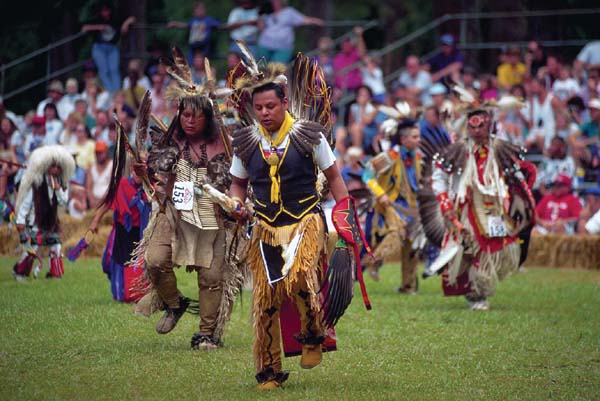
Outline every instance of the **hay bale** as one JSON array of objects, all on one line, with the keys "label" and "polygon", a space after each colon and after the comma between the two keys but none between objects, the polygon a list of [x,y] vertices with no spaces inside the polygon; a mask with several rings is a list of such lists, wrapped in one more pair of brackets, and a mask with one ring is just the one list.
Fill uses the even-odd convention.
[{"label": "hay bale", "polygon": [[[76,219],[67,214],[60,214],[61,230],[61,235],[63,254],[65,254],[84,236],[91,221],[95,213],[95,209],[87,213],[82,219]],[[95,235],[93,240],[88,249],[82,253],[81,257],[101,257],[112,227],[112,213],[107,213],[103,218],[97,235]],[[19,239],[18,232],[14,226],[9,230],[7,225],[0,230],[0,254],[7,256],[15,256],[19,254]],[[47,249],[43,249],[41,255],[47,255]]]},{"label": "hay bale", "polygon": [[600,270],[600,235],[590,236],[575,235],[573,236],[554,234],[544,235],[534,234],[531,238],[528,257],[525,265],[533,267],[579,268],[591,270]]}]

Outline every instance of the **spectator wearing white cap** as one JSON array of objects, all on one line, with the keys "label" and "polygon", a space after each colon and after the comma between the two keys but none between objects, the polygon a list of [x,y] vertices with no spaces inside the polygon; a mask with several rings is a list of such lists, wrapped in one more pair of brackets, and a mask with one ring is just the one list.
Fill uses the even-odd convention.
[{"label": "spectator wearing white cap", "polygon": [[75,110],[75,101],[81,97],[78,90],[79,88],[78,81],[73,77],[67,79],[65,86],[66,92],[60,100],[57,105],[58,114],[61,120],[65,121],[68,117],[71,112]]},{"label": "spectator wearing white cap", "polygon": [[44,116],[44,107],[49,103],[58,104],[64,93],[64,88],[63,83],[59,80],[54,80],[49,83],[47,90],[47,98],[38,103],[36,110],[36,115],[40,116]]}]

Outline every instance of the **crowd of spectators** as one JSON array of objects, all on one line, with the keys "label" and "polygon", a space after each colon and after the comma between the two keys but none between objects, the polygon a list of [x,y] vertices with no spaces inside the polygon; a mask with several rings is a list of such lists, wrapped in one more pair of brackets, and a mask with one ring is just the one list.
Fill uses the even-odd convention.
[{"label": "crowd of spectators", "polygon": [[[591,218],[600,168],[600,42],[591,42],[581,50],[575,60],[566,60],[558,53],[548,51],[537,41],[531,41],[526,48],[509,48],[502,52],[494,71],[481,71],[467,63],[453,36],[447,33],[440,37],[440,51],[427,60],[411,53],[405,57],[404,68],[397,79],[386,84],[378,59],[370,55],[360,27],[355,27],[336,48],[331,37],[320,37],[315,58],[322,67],[328,84],[332,89],[335,149],[344,178],[352,189],[360,189],[361,162],[385,149],[385,138],[380,126],[386,118],[377,105],[395,106],[399,102],[410,106],[410,116],[417,121],[422,130],[442,130],[455,138],[460,135],[453,123],[458,116],[458,98],[450,89],[452,83],[457,83],[483,100],[491,101],[513,96],[522,101],[522,107],[497,111],[495,128],[497,136],[526,147],[539,169],[535,192],[540,202],[538,213],[548,217],[539,221],[538,232],[583,232],[577,223],[582,215]],[[108,184],[116,135],[112,116],[114,112],[128,135],[133,134],[138,106],[147,89],[152,93],[152,113],[167,124],[176,112],[175,105],[164,100],[164,93],[171,81],[164,66],[157,62],[163,54],[156,48],[147,60],[131,59],[115,74],[113,65],[103,64],[109,53],[112,59],[118,39],[134,21],[130,18],[115,21],[109,9],[100,8],[98,20],[85,25],[83,30],[94,32],[93,60],[83,68],[79,77],[50,81],[47,87],[47,97],[32,105],[32,110],[21,116],[11,113],[0,100],[0,160],[12,162],[0,164],[3,173],[10,178],[0,189],[2,197],[17,186],[29,154],[38,146],[60,144],[69,148],[76,159],[77,171],[72,180],[69,211],[73,216],[82,216],[88,209],[96,207]],[[324,25],[322,20],[304,15],[281,0],[272,0],[269,12],[263,13],[252,0],[240,0],[224,24],[213,18],[202,3],[196,3],[190,21],[169,21],[168,27],[189,29],[188,55],[195,81],[206,81],[205,57],[214,53],[211,31],[227,30],[231,40],[225,71],[212,71],[223,83],[242,58],[234,41],[241,38],[248,43],[251,51],[268,61],[291,62],[294,45],[294,28],[301,25]],[[347,105],[339,101],[348,97],[355,99]],[[574,199],[559,200],[574,192]],[[267,39],[274,34],[279,40]]]}]

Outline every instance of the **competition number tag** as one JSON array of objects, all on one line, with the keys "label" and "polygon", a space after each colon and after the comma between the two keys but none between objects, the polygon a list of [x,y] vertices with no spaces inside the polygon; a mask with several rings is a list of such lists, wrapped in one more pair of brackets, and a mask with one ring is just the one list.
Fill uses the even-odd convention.
[{"label": "competition number tag", "polygon": [[488,233],[489,237],[504,237],[508,235],[507,229],[504,221],[501,216],[488,216]]},{"label": "competition number tag", "polygon": [[182,182],[175,182],[173,187],[172,200],[176,209],[178,210],[189,211],[193,209],[194,190],[193,182],[189,181],[184,181]]}]

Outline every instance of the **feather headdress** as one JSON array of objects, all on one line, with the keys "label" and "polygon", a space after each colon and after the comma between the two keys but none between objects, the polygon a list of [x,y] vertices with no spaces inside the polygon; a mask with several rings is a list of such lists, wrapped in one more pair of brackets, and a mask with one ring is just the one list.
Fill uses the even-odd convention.
[{"label": "feather headdress", "polygon": [[34,187],[38,187],[43,183],[44,177],[49,168],[54,165],[60,166],[62,170],[60,178],[60,184],[63,189],[67,189],[67,184],[74,173],[75,169],[75,162],[73,157],[69,151],[64,147],[60,145],[52,145],[48,146],[43,146],[36,149],[31,153],[25,172],[20,185],[15,210],[19,210],[25,197],[30,189]]},{"label": "feather headdress", "polygon": [[397,102],[394,107],[385,105],[380,105],[377,107],[378,111],[384,114],[389,117],[389,118],[382,122],[380,129],[386,137],[390,137],[396,134],[400,126],[400,122],[405,119],[409,118],[411,110],[410,109],[410,105],[406,101],[402,102]]}]

